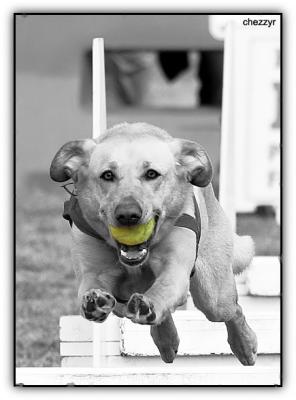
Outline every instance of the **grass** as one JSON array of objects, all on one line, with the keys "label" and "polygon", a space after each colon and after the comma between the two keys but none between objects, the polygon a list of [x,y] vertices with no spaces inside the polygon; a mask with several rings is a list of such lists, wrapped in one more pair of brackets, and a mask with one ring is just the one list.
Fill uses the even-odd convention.
[{"label": "grass", "polygon": [[36,188],[24,198],[27,200],[17,207],[16,225],[16,350],[17,366],[56,366],[60,364],[59,355],[59,316],[66,314],[77,314],[76,293],[74,277],[70,261],[69,244],[69,228],[61,217],[63,201],[59,193],[55,194]]},{"label": "grass", "polygon": [[[61,315],[78,314],[78,306],[76,299],[76,286],[70,260],[70,231],[68,223],[61,217],[63,206],[63,201],[66,197],[62,191],[54,186],[41,185],[35,178],[35,186],[27,185],[31,188],[30,192],[17,191],[16,236],[16,362],[17,366],[35,367],[60,366],[59,349],[59,319]],[[272,218],[261,218],[257,216],[242,216],[238,220],[238,232],[245,234],[252,234],[256,242],[257,254],[277,255],[279,251],[279,229]]]}]

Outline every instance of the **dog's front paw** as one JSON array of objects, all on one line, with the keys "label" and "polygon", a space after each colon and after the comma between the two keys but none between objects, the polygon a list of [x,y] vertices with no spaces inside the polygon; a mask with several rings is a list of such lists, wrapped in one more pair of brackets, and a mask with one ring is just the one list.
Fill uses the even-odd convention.
[{"label": "dog's front paw", "polygon": [[102,291],[99,289],[90,289],[84,294],[82,298],[81,311],[82,316],[88,320],[97,322],[101,322],[105,321],[109,314],[114,308],[116,304],[116,300],[112,295],[107,292]]},{"label": "dog's front paw", "polygon": [[126,316],[136,323],[143,324],[147,324],[152,325],[156,323],[156,314],[154,305],[152,303],[145,295],[141,294],[135,293],[130,298],[127,305],[127,312]]}]

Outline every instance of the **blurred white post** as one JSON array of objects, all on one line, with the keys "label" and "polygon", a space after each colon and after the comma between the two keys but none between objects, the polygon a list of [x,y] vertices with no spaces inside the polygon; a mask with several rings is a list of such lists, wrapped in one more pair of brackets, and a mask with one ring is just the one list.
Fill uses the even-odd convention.
[{"label": "blurred white post", "polygon": [[[96,38],[93,40],[92,55],[92,89],[93,111],[93,129],[92,136],[94,138],[102,134],[106,129],[106,101],[105,78],[104,48],[104,38]],[[105,351],[104,347],[106,338],[108,337],[108,326],[107,321],[103,324],[93,323],[93,367],[101,367],[104,359]]]},{"label": "blurred white post", "polygon": [[[277,212],[277,219],[279,223],[280,211],[280,105],[280,17],[274,15],[264,16],[271,26],[266,29],[257,29],[254,25],[258,16],[246,15],[212,15],[209,20],[209,31],[216,40],[224,40],[223,99],[222,110],[220,168],[220,187],[219,200],[231,222],[232,226],[236,231],[236,212],[254,212],[258,205],[273,205]],[[256,295],[271,296],[278,296],[280,292],[280,263],[278,257],[255,257],[249,269],[237,278],[237,282],[246,283],[247,293]],[[268,265],[268,283],[266,279],[266,265]]]},{"label": "blurred white post", "polygon": [[105,72],[104,49],[104,38],[97,38],[93,40],[92,55],[92,87],[93,109],[93,131],[92,136],[94,138],[105,132],[107,123],[106,120],[106,100],[105,77]]},{"label": "blurred white post", "polygon": [[211,34],[218,40],[224,40],[225,51],[224,56],[222,122],[220,170],[220,191],[219,200],[235,228],[236,212],[253,212],[258,205],[272,205],[279,211],[280,191],[280,27],[281,21],[279,16],[271,15],[264,15],[270,26],[266,29],[256,29],[253,25],[258,25],[257,16],[243,15],[216,15],[210,17],[209,26]]},{"label": "blurred white post", "polygon": [[233,111],[233,67],[232,63],[233,55],[233,23],[229,22],[226,27],[225,37],[224,54],[223,81],[223,99],[221,131],[220,165],[219,201],[230,221],[233,229],[236,230],[236,203],[234,186],[235,178],[235,159],[235,144],[236,136],[233,127],[233,118],[231,118],[231,114]]}]

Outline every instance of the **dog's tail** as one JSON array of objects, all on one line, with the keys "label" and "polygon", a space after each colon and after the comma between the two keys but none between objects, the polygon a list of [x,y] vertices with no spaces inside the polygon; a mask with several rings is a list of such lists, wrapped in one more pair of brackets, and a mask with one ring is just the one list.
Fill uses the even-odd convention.
[{"label": "dog's tail", "polygon": [[255,247],[253,239],[249,236],[239,236],[236,234],[234,234],[234,251],[233,266],[232,266],[234,274],[238,274],[243,272],[250,264],[254,256],[255,252]]}]

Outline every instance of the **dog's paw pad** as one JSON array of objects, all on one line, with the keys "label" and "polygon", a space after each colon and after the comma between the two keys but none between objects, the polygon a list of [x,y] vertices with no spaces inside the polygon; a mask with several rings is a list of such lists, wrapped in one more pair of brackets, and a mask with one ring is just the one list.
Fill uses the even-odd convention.
[{"label": "dog's paw pad", "polygon": [[156,319],[156,314],[154,308],[154,306],[144,295],[135,293],[130,299],[127,306],[127,317],[131,319],[134,322],[142,324],[153,324]]},{"label": "dog's paw pad", "polygon": [[115,298],[107,292],[104,292],[99,289],[89,289],[84,295],[82,299],[81,312],[83,317],[91,321],[102,322],[107,318],[110,312],[114,309],[116,302]]}]

